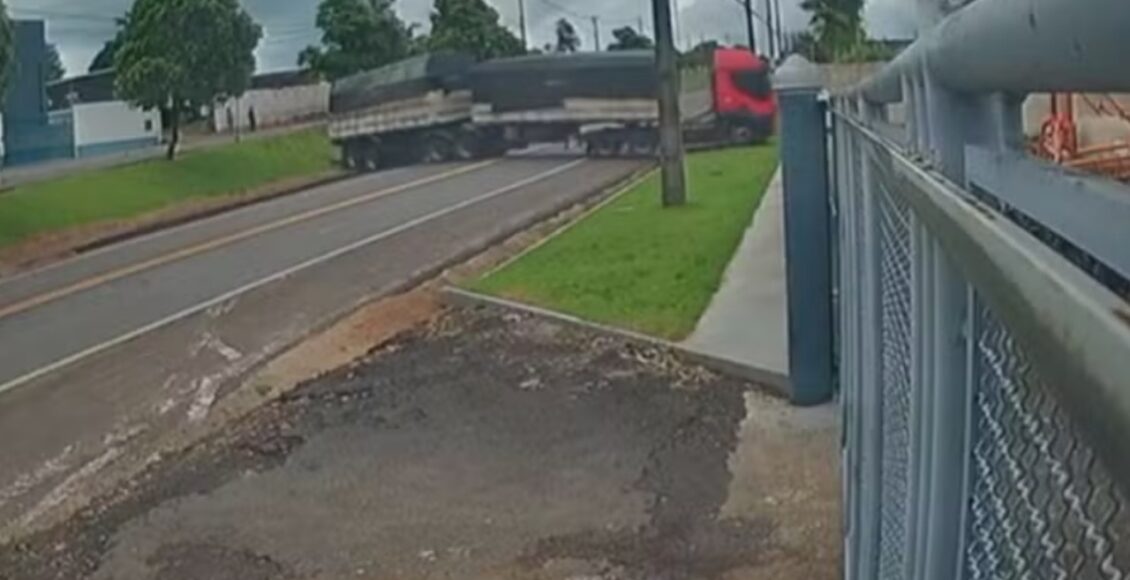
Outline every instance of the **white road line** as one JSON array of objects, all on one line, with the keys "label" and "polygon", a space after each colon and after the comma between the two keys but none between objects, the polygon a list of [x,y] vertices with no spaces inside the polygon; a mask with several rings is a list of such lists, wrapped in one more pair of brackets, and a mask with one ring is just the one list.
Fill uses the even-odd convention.
[{"label": "white road line", "polygon": [[316,257],[183,310],[145,326],[62,359],[0,385],[0,394],[4,393],[90,357],[203,311],[261,287],[284,279],[298,272],[334,259],[366,246],[399,234],[423,224],[568,171],[584,163],[588,159],[579,159],[553,169],[493,191],[464,201],[457,204],[412,220],[398,226]]}]

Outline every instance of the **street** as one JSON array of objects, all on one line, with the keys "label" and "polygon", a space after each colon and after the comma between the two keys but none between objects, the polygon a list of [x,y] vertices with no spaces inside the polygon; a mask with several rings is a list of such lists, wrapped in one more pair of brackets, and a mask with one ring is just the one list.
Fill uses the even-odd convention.
[{"label": "street", "polygon": [[416,167],[363,176],[130,241],[0,283],[0,441],[0,520],[9,533],[59,504],[121,454],[121,446],[158,428],[202,421],[228,388],[279,352],[346,313],[365,300],[400,289],[428,273],[521,228],[524,223],[570,205],[646,166],[640,161],[590,161],[572,157],[532,155],[476,164]]}]

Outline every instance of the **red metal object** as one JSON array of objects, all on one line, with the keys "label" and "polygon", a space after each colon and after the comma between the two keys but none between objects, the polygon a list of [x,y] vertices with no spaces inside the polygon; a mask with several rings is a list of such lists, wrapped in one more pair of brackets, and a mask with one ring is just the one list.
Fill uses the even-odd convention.
[{"label": "red metal object", "polygon": [[1074,115],[1073,94],[1051,94],[1051,111],[1049,117],[1042,125],[1038,146],[1038,154],[1057,163],[1062,163],[1076,157],[1078,152],[1078,134]]},{"label": "red metal object", "polygon": [[761,118],[774,118],[777,111],[777,105],[769,77],[769,68],[766,62],[747,49],[719,49],[714,53],[713,80],[713,90],[714,112],[721,116],[749,116]]},{"label": "red metal object", "polygon": [[[1051,113],[1043,125],[1034,151],[1037,155],[1067,167],[1108,176],[1121,180],[1130,180],[1130,142],[1120,141],[1087,147],[1080,147],[1075,116],[1075,94],[1051,94]],[[1099,96],[1077,95],[1095,114],[1102,116],[1115,116],[1130,123],[1130,114],[1114,99],[1107,95]]]}]

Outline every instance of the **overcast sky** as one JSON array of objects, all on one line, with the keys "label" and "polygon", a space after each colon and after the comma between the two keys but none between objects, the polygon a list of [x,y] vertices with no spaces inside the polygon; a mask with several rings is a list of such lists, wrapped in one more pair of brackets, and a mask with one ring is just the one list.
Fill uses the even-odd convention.
[{"label": "overcast sky", "polygon": [[[69,75],[85,72],[94,55],[115,30],[114,18],[126,11],[132,0],[8,0],[9,11],[14,18],[36,18],[48,21],[48,40],[58,45]],[[571,19],[582,34],[583,49],[591,49],[593,34],[591,16],[600,16],[602,43],[609,43],[612,28],[643,22],[646,32],[651,33],[650,0],[525,0],[532,42],[539,46],[553,40],[553,23],[562,16]],[[300,48],[318,41],[320,34],[313,24],[318,0],[241,0],[266,31],[258,52],[259,70],[263,72],[293,68]],[[746,37],[739,0],[675,0],[680,7],[680,44],[693,44],[704,37],[740,43]],[[867,0],[866,16],[869,30],[875,37],[908,37],[918,25],[915,0]],[[404,19],[426,26],[432,0],[398,0],[396,6]],[[807,18],[799,8],[799,0],[779,0],[783,7],[785,28],[802,29]],[[517,0],[487,0],[502,13],[504,23],[517,30]],[[763,10],[765,0],[753,0]],[[917,0],[921,2],[942,2],[946,0]]]}]

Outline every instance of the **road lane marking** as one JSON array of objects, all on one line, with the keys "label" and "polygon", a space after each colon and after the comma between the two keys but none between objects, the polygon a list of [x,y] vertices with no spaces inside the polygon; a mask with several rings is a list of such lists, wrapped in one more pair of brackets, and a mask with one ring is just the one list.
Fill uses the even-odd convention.
[{"label": "road lane marking", "polygon": [[498,163],[497,159],[470,165],[329,205],[313,209],[242,231],[196,244],[101,274],[0,307],[0,319],[24,312],[83,291],[177,261],[181,260],[247,239],[373,201],[377,199],[482,169]]},{"label": "road lane marking", "polygon": [[587,162],[587,159],[578,159],[550,170],[409,221],[400,225],[318,256],[185,309],[152,323],[59,360],[51,364],[1,384],[0,389],[1,394],[129,341],[229,301],[251,291],[286,278],[305,269],[322,264],[366,246],[394,236],[434,220],[544,180],[572,169]]}]

